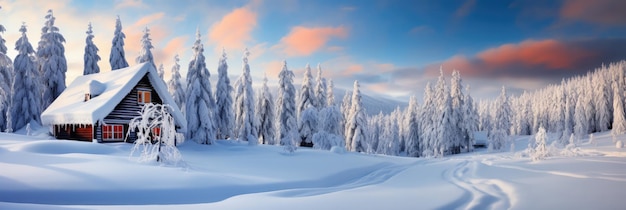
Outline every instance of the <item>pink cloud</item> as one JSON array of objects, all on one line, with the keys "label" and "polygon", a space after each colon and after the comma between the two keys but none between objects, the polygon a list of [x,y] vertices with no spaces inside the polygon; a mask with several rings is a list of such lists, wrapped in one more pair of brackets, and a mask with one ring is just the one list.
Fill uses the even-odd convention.
[{"label": "pink cloud", "polygon": [[626,12],[624,12],[624,8],[626,8],[626,1],[620,0],[597,0],[593,1],[585,0],[568,0],[563,2],[563,5],[560,10],[560,15],[563,19],[572,20],[584,21],[584,22],[608,25],[626,25]]},{"label": "pink cloud", "polygon": [[150,24],[154,22],[162,19],[165,15],[165,13],[163,12],[158,12],[160,13],[156,13],[145,16],[136,21],[132,26],[133,27],[139,27],[143,28]]},{"label": "pink cloud", "polygon": [[147,6],[141,1],[143,0],[119,0],[121,1],[116,1],[115,5],[115,9],[134,8],[139,8]]},{"label": "pink cloud", "polygon": [[301,26],[297,26],[291,29],[289,34],[282,38],[279,45],[275,46],[289,56],[307,56],[312,54],[325,46],[330,39],[335,37],[340,38],[346,38],[348,35],[348,31],[344,26],[334,27],[325,27],[309,28]]},{"label": "pink cloud", "polygon": [[595,67],[603,63],[613,62],[618,59],[624,59],[620,56],[623,50],[614,47],[617,46],[622,46],[626,40],[580,40],[574,41],[548,39],[544,40],[528,40],[518,43],[510,43],[487,49],[468,57],[463,55],[456,55],[442,62],[429,65],[424,68],[425,73],[430,76],[438,75],[439,66],[443,65],[444,70],[459,70],[464,75],[472,77],[532,77],[549,76],[559,77],[577,72],[583,72]]},{"label": "pink cloud", "polygon": [[246,7],[242,8],[238,8],[227,14],[218,22],[212,26],[209,32],[209,36],[210,42],[215,43],[220,49],[224,47],[228,49],[237,49],[239,50],[245,47],[246,43],[252,39],[251,34],[252,30],[257,26],[257,13]]}]

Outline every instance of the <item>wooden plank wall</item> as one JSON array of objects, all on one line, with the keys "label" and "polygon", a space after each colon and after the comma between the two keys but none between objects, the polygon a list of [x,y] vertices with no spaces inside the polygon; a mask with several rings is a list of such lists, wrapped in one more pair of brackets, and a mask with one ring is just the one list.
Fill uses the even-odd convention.
[{"label": "wooden plank wall", "polygon": [[[140,116],[139,112],[140,112],[144,104],[138,104],[137,99],[137,92],[139,89],[144,90],[151,90],[151,103],[162,104],[162,99],[158,95],[155,90],[152,86],[147,75],[145,75],[132,90],[125,97],[115,108],[108,116],[104,118],[104,123],[109,124],[124,124],[124,135],[126,139],[126,133],[128,130],[128,124],[130,120],[138,116]],[[101,131],[98,131],[97,135],[97,139],[101,140],[102,136]]]}]

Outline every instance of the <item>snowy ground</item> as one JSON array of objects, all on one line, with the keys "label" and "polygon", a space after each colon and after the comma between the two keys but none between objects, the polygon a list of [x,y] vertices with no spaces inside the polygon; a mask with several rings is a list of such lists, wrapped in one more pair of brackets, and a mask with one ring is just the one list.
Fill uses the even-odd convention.
[{"label": "snowy ground", "polygon": [[626,204],[626,149],[616,149],[608,133],[596,134],[597,144],[582,143],[580,151],[553,157],[534,163],[519,152],[526,148],[528,137],[516,137],[515,143],[516,152],[489,153],[482,149],[474,153],[437,159],[407,158],[347,153],[343,154],[300,148],[294,155],[284,154],[281,147],[260,145],[251,147],[237,142],[219,141],[215,146],[202,146],[189,142],[179,147],[187,164],[179,167],[163,166],[129,160],[131,145],[123,143],[105,144],[52,140],[47,137],[33,137],[1,133],[0,138],[0,209],[126,209],[133,208],[158,209],[362,209],[623,209]]}]

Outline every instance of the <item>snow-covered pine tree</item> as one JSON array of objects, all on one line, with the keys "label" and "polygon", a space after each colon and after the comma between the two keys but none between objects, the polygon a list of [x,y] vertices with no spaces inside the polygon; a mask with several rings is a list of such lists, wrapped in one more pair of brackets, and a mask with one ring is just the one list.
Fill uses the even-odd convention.
[{"label": "snow-covered pine tree", "polygon": [[115,28],[114,37],[112,41],[112,47],[110,53],[109,60],[112,70],[115,70],[128,67],[129,66],[127,62],[125,57],[124,44],[125,35],[122,31],[122,26],[121,21],[118,15],[116,19],[116,24]]},{"label": "snow-covered pine tree", "polygon": [[443,157],[444,154],[446,154],[446,150],[452,146],[452,142],[454,133],[450,128],[454,126],[452,120],[452,105],[448,87],[446,85],[442,69],[440,69],[440,75],[438,81],[436,85],[435,94],[436,109],[434,123],[435,121],[434,145],[433,143],[434,155],[436,157]]},{"label": "snow-covered pine tree", "polygon": [[622,90],[615,85],[614,86],[614,90],[613,97],[614,95],[613,104],[613,118],[614,120],[612,125],[612,129],[611,133],[613,138],[613,142],[615,142],[617,137],[617,135],[621,135],[625,133],[626,133],[626,117],[625,115],[623,101],[624,101],[623,90]]},{"label": "snow-covered pine tree", "polygon": [[204,51],[199,30],[196,30],[196,39],[192,48],[193,52],[192,59],[189,64],[189,68],[187,74],[187,93],[184,111],[188,122],[187,139],[192,139],[201,144],[213,144],[216,136],[214,118],[215,113],[215,108],[211,90],[209,70],[206,67],[205,58],[202,51]]},{"label": "snow-covered pine tree", "polygon": [[564,114],[563,129],[561,137],[561,143],[569,141],[570,140],[565,138],[574,137],[573,132],[574,126],[574,122],[573,118],[575,109],[575,102],[571,99],[577,97],[571,91],[568,93],[566,93],[566,96],[564,108]]},{"label": "snow-covered pine tree", "polygon": [[163,64],[161,63],[158,68],[157,70],[158,76],[162,79],[164,79],[164,75],[165,71]]},{"label": "snow-covered pine tree", "polygon": [[252,86],[252,79],[250,75],[250,68],[248,62],[249,50],[246,48],[244,52],[243,61],[243,67],[242,74],[236,83],[235,108],[235,134],[236,138],[243,141],[247,141],[251,145],[255,145],[259,143],[256,137],[258,134],[258,123],[254,111],[255,111],[254,102],[254,94]]},{"label": "snow-covered pine tree", "polygon": [[317,100],[317,109],[321,109],[327,106],[327,90],[326,81],[322,76],[322,71],[321,66],[318,62],[317,69],[316,83],[315,90],[315,97]]},{"label": "snow-covered pine tree", "polygon": [[217,139],[225,139],[233,136],[233,131],[235,118],[233,110],[233,97],[232,99],[233,88],[230,83],[230,80],[228,76],[228,72],[227,55],[224,48],[220,60],[219,58],[218,67],[218,78],[215,95],[216,103]]},{"label": "snow-covered pine tree", "polygon": [[[370,139],[370,144],[368,144],[367,153],[372,154],[377,154],[379,145],[383,145],[385,143],[381,143],[383,142],[380,138],[381,133],[383,132],[382,127],[382,122],[381,124],[382,119],[384,116],[382,112],[382,111],[377,115],[369,116],[368,119],[368,127],[367,131],[368,137],[366,138]],[[320,115],[320,121],[324,120]]]},{"label": "snow-covered pine tree", "polygon": [[596,124],[595,131],[600,132],[608,131],[611,124],[611,115],[610,110],[611,112],[609,101],[609,95],[611,88],[606,86],[609,86],[607,82],[602,76],[600,72],[595,72],[593,79],[593,84],[598,86],[593,88],[595,108],[596,108]]},{"label": "snow-covered pine tree", "polygon": [[4,131],[7,128],[6,124],[10,117],[10,114],[7,116],[10,104],[11,84],[12,79],[10,78],[13,73],[13,64],[11,60],[8,56],[1,52],[0,53],[0,130]]},{"label": "snow-covered pine tree", "polygon": [[511,112],[509,98],[506,93],[505,87],[503,85],[501,93],[497,100],[497,106],[495,118],[495,123],[493,126],[492,133],[489,137],[490,149],[495,150],[502,150],[506,144],[509,133],[506,132],[510,130],[511,124],[510,120]]},{"label": "snow-covered pine tree", "polygon": [[0,26],[0,53],[1,53],[6,55],[7,53],[6,41],[2,36],[2,35],[6,30],[6,29],[1,23]]},{"label": "snow-covered pine tree", "polygon": [[331,78],[328,82],[327,87],[327,107],[334,106],[335,106],[334,86],[333,80]]},{"label": "snow-covered pine tree", "polygon": [[461,147],[466,145],[463,142],[465,134],[464,123],[464,117],[463,108],[465,105],[465,103],[462,91],[463,90],[461,77],[459,71],[452,71],[450,94],[452,105],[452,112],[451,117],[452,127],[448,128],[452,130],[452,138],[450,141],[452,144],[450,149],[452,154],[457,154],[461,152]]},{"label": "snow-covered pine tree", "polygon": [[352,105],[349,112],[349,116],[346,122],[345,130],[346,138],[346,149],[349,151],[362,152],[366,152],[366,143],[367,141],[365,131],[367,124],[365,115],[365,111],[362,107],[361,95],[358,80],[354,84],[353,92],[351,102]]},{"label": "snow-covered pine tree", "polygon": [[136,58],[136,62],[139,63],[149,62],[155,69],[157,69],[155,64],[153,55],[151,51],[154,48],[151,42],[152,40],[150,37],[150,31],[148,27],[144,27],[143,35],[140,42],[141,45],[138,57]]},{"label": "snow-covered pine tree", "polygon": [[91,23],[88,24],[88,29],[86,32],[87,36],[86,40],[86,44],[84,56],[84,70],[83,75],[98,73],[100,72],[100,69],[97,63],[101,60],[100,56],[97,54],[99,50],[95,44],[94,45],[93,39],[94,37]]},{"label": "snow-covered pine tree", "polygon": [[478,130],[478,116],[476,108],[475,108],[473,99],[470,93],[470,87],[468,84],[466,87],[466,92],[464,98],[463,114],[464,116],[463,126],[464,136],[463,140],[462,145],[468,153],[473,150],[473,146],[475,142],[474,136],[474,132]]},{"label": "snow-covered pine tree", "polygon": [[318,127],[318,110],[314,107],[310,106],[307,109],[303,110],[300,116],[298,123],[298,130],[300,134],[300,146],[313,147],[313,134],[317,133]]},{"label": "snow-covered pine tree", "polygon": [[43,88],[42,109],[46,108],[66,89],[65,78],[65,74],[67,71],[67,62],[65,56],[65,49],[63,45],[65,41],[64,37],[59,32],[59,28],[54,25],[55,21],[52,10],[48,10],[46,17],[45,15],[46,20],[43,28],[41,38],[37,50],[37,60],[39,63],[39,71],[42,76],[43,74],[43,82],[44,90]]},{"label": "snow-covered pine tree", "polygon": [[581,94],[578,98],[577,102],[576,102],[574,118],[574,134],[578,140],[579,140],[585,137],[588,133],[588,127],[589,125],[586,116],[586,111],[584,105],[584,101],[586,101],[582,98],[585,96]]},{"label": "snow-covered pine tree", "polygon": [[588,128],[587,133],[591,133],[595,131],[595,127],[596,123],[595,118],[596,113],[596,109],[594,100],[592,92],[593,86],[591,80],[590,82],[590,78],[586,78],[585,81],[587,88],[585,88],[585,96],[586,94],[585,101],[585,108],[587,120],[589,124],[588,123]]},{"label": "snow-covered pine tree", "polygon": [[259,121],[258,137],[262,144],[274,145],[278,143],[275,138],[276,136],[275,123],[275,118],[276,118],[274,110],[275,108],[275,104],[274,99],[271,93],[267,84],[268,80],[266,75],[265,75],[262,88],[257,98],[257,103],[256,108],[257,118]]},{"label": "snow-covered pine tree", "polygon": [[535,142],[536,146],[533,151],[535,152],[531,154],[529,154],[532,160],[536,161],[544,159],[549,156],[549,152],[547,146],[546,139],[547,137],[546,130],[541,126],[538,131],[535,135]]},{"label": "snow-covered pine tree", "polygon": [[9,111],[10,102],[11,86],[13,78],[13,64],[11,60],[7,55],[7,48],[5,44],[5,40],[3,39],[2,34],[6,31],[3,25],[0,24],[0,83],[0,116],[0,130],[6,130],[8,125],[4,125],[9,121],[10,116]]},{"label": "snow-covered pine tree", "polygon": [[405,136],[407,156],[414,157],[420,157],[420,127],[419,123],[418,114],[419,110],[418,109],[419,105],[418,105],[416,97],[412,96],[409,101],[409,105],[407,109],[406,114],[404,118],[406,121],[403,125],[407,127],[403,130],[406,132]]},{"label": "snow-covered pine tree", "polygon": [[436,107],[434,95],[434,91],[429,81],[426,85],[423,98],[424,102],[420,114],[421,118],[420,127],[421,141],[419,149],[421,153],[420,156],[424,156],[428,157],[433,156],[434,146],[435,141],[434,137],[435,131],[435,115]]},{"label": "snow-covered pine tree", "polygon": [[185,90],[184,90],[181,82],[180,67],[179,63],[180,59],[177,53],[174,57],[174,64],[171,70],[171,75],[172,75],[169,81],[168,82],[168,88],[171,95],[172,95],[175,102],[178,107],[182,109],[184,101],[185,101]]},{"label": "snow-covered pine tree", "polygon": [[35,52],[32,46],[29,42],[26,33],[27,31],[25,23],[20,27],[21,36],[16,43],[15,48],[18,52],[18,54],[14,60],[15,77],[12,85],[10,110],[12,118],[11,120],[12,130],[17,130],[22,128],[32,121],[39,121],[39,117],[41,113],[40,105],[41,95],[41,84],[39,76],[40,75],[36,68],[34,61]]},{"label": "snow-covered pine tree", "polygon": [[304,75],[297,103],[297,112],[300,116],[302,112],[303,111],[310,107],[317,107],[316,99],[315,96],[313,88],[314,88],[313,83],[313,79],[311,73],[311,69],[309,64],[306,65],[306,66]]},{"label": "snow-covered pine tree", "polygon": [[313,135],[313,147],[326,150],[330,150],[334,146],[345,148],[345,142],[342,136],[342,129],[341,125],[342,115],[337,106],[329,106],[324,108],[319,112],[318,128],[319,132]]},{"label": "snow-covered pine tree", "polygon": [[345,138],[345,126],[348,124],[346,123],[350,113],[351,103],[352,103],[351,100],[352,92],[350,92],[347,90],[346,90],[341,104],[341,108],[340,110],[342,114],[342,127],[344,128],[342,132],[342,134]]},{"label": "snow-covered pine tree", "polygon": [[287,62],[283,60],[283,67],[279,74],[279,83],[277,111],[277,123],[276,127],[280,142],[280,144],[284,146],[286,151],[292,153],[297,149],[296,143],[298,138],[297,122],[296,117],[296,105],[295,101],[296,93],[293,83],[294,73],[287,68]]}]

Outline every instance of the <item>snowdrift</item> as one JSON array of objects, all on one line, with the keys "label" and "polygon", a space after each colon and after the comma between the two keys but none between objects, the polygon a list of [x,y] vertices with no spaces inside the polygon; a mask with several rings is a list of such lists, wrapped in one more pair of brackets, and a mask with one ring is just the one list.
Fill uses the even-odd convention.
[{"label": "snowdrift", "polygon": [[576,156],[555,154],[542,161],[531,161],[524,153],[530,136],[514,137],[515,151],[490,153],[486,150],[438,159],[409,158],[324,151],[301,148],[294,154],[286,154],[281,147],[264,145],[250,146],[243,142],[231,141],[218,141],[216,145],[206,146],[189,141],[179,147],[186,165],[179,167],[162,166],[157,163],[141,163],[128,158],[132,145],[124,143],[101,144],[48,139],[1,133],[0,141],[0,209],[80,208],[85,209],[169,209],[173,208],[196,209],[406,209],[621,209],[626,203],[622,196],[626,188],[626,150],[615,148],[609,133],[596,134],[594,144],[582,143]]}]

